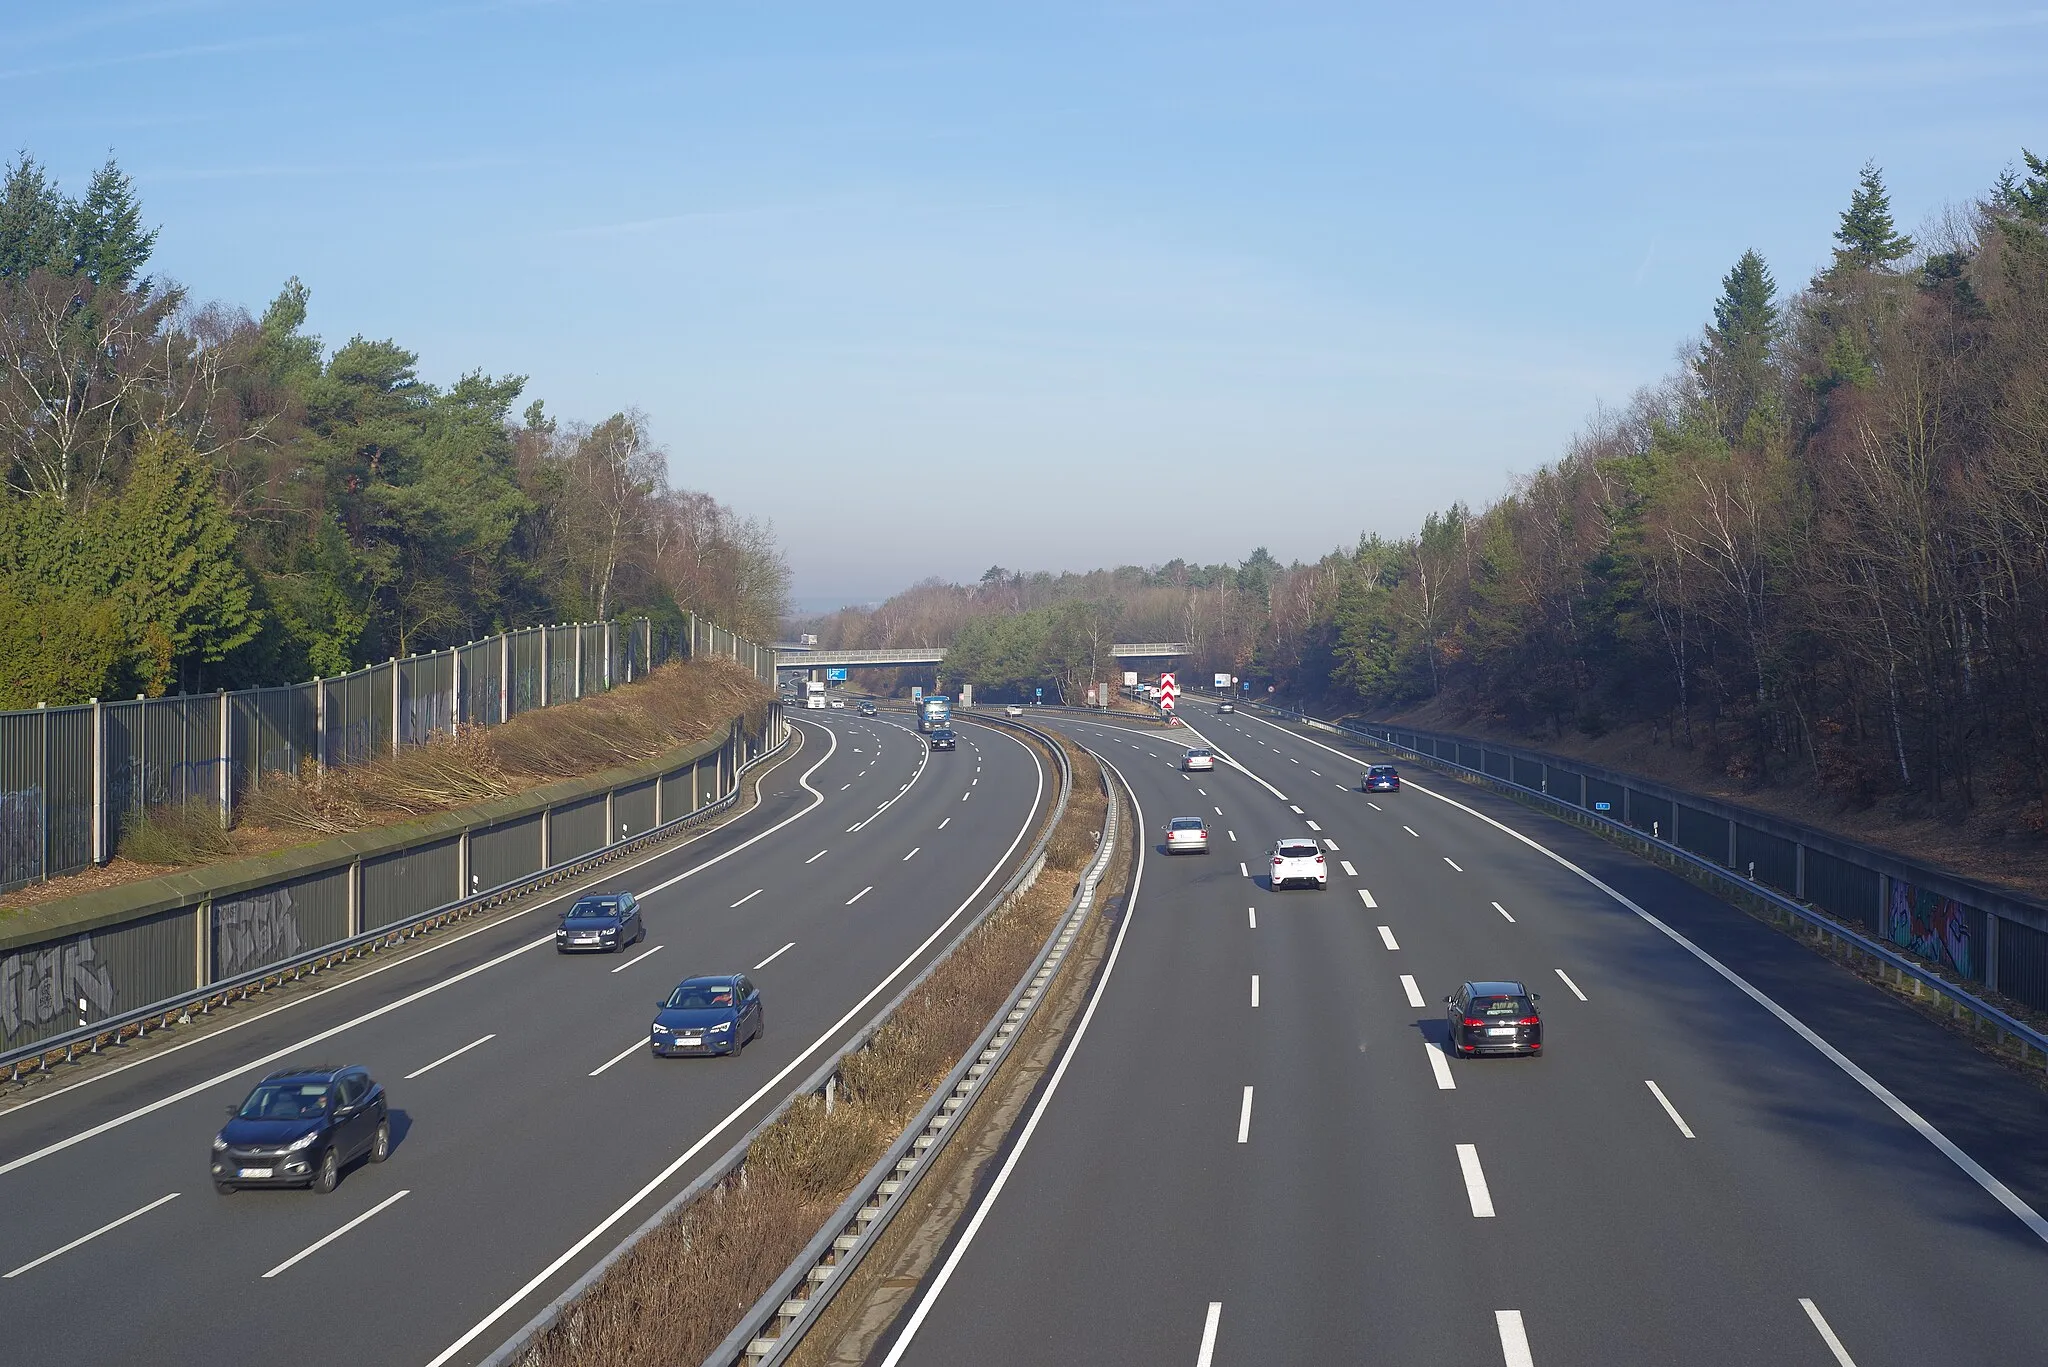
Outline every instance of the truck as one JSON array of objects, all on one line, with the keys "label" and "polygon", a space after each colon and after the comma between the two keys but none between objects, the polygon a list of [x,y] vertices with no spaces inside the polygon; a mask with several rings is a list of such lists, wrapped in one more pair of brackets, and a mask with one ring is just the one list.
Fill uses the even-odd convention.
[{"label": "truck", "polygon": [[807,709],[826,709],[827,703],[825,683],[817,680],[807,680],[805,686],[805,705]]},{"label": "truck", "polygon": [[950,723],[951,706],[949,697],[931,694],[922,699],[917,712],[918,731],[927,733],[948,727]]}]

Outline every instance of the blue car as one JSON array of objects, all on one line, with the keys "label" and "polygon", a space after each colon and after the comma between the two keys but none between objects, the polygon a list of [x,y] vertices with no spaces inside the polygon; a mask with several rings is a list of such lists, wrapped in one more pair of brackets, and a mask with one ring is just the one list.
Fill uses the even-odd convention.
[{"label": "blue car", "polygon": [[1400,776],[1398,771],[1393,765],[1373,765],[1368,768],[1361,782],[1360,791],[1369,792],[1385,792],[1394,793],[1400,791]]},{"label": "blue car", "polygon": [[645,938],[647,931],[636,899],[630,891],[612,894],[586,896],[578,899],[565,914],[556,931],[555,943],[558,953],[586,952],[614,952]]},{"label": "blue car", "polygon": [[668,997],[657,1003],[657,1014],[650,1028],[651,1053],[661,1057],[692,1055],[738,1055],[748,1041],[761,1037],[765,1026],[759,989],[742,974],[692,977],[681,982]]},{"label": "blue car", "polygon": [[386,1094],[362,1067],[292,1069],[269,1074],[236,1109],[212,1143],[211,1174],[217,1191],[228,1193],[244,1187],[300,1186],[324,1193],[333,1191],[343,1170],[359,1157],[382,1163],[391,1153],[392,1135]]}]

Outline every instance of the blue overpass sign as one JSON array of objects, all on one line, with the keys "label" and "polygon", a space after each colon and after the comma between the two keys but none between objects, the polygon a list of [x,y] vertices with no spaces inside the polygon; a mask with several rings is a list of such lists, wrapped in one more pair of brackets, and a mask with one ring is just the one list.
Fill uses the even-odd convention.
[{"label": "blue overpass sign", "polygon": [[848,677],[848,670],[844,667],[833,667],[826,670],[826,678],[828,682],[845,682]]}]

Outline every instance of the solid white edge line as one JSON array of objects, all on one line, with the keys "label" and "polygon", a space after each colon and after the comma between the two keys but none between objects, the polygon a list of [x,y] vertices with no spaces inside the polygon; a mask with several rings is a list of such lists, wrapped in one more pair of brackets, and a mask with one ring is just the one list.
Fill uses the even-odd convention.
[{"label": "solid white edge line", "polygon": [[1413,975],[1403,974],[1398,977],[1411,1008],[1421,1009],[1425,1004],[1419,988]]},{"label": "solid white edge line", "polygon": [[661,1187],[716,1138],[773,1091],[824,1046],[922,956],[981,895],[1038,821],[1044,786],[1044,768],[1033,749],[1021,739],[1009,737],[1032,757],[1038,781],[1026,818],[1013,841],[967,898],[919,944],[904,960],[820,1036],[623,1203],[433,1359],[425,1367],[442,1367]]},{"label": "solid white edge line", "polygon": [[401,1189],[386,1199],[355,1217],[263,1274],[262,1279],[274,1278],[304,1259],[367,1221],[409,1194],[409,1189]]},{"label": "solid white edge line", "polygon": [[11,1279],[53,1260],[177,1198],[181,1193],[172,1192],[149,1203],[6,1273],[0,1279]]},{"label": "solid white edge line", "polygon": [[1399,946],[1393,932],[1389,926],[1383,925],[1376,927],[1386,949],[1390,951],[1398,951]]},{"label": "solid white edge line", "polygon": [[1457,1144],[1456,1151],[1473,1218],[1493,1218],[1496,1214],[1475,1144]]},{"label": "solid white edge line", "polygon": [[653,954],[661,951],[666,945],[657,944],[645,950],[631,959],[608,971],[612,974],[617,974],[637,964]]},{"label": "solid white edge line", "polygon": [[414,1080],[432,1070],[466,1053],[495,1038],[497,1034],[491,1033],[457,1049],[404,1076],[402,1080]]},{"label": "solid white edge line", "polygon": [[1568,974],[1561,967],[1554,970],[1556,974],[1572,993],[1582,1002],[1586,1002],[1588,998]]},{"label": "solid white edge line", "polygon": [[1424,1041],[1424,1047],[1438,1090],[1456,1090],[1456,1084],[1446,1056],[1441,1045],[1433,1041]]},{"label": "solid white edge line", "polygon": [[1855,1367],[1854,1361],[1813,1300],[1801,1296],[1799,1303],[1811,1322],[1835,1357],[1840,1367]]},{"label": "solid white edge line", "polygon": [[772,962],[793,947],[796,942],[789,942],[755,965],[751,971],[757,971]]},{"label": "solid white edge line", "polygon": [[[1135,919],[1146,860],[1141,853],[1118,931],[1095,988],[1067,1045],[1004,1162],[940,1268],[922,1294],[881,1367],[896,1367],[974,1242],[989,1213],[1016,1169],[1087,1033],[1104,993],[1113,978],[1129,930]],[[1115,773],[1134,806],[1134,829],[1143,830],[1147,826],[1137,794],[1117,766],[1105,758],[1101,761]],[[438,1361],[427,1367],[442,1367]]]},{"label": "solid white edge line", "polygon": [[1646,1085],[1668,1116],[1684,1137],[1690,1140],[1697,1138],[1693,1132],[1659,1086],[1654,1080],[1645,1080]]},{"label": "solid white edge line", "polygon": [[590,1072],[588,1076],[595,1077],[600,1075],[633,1054],[636,1050],[649,1047],[650,1034],[644,1030],[642,1034],[626,1049]]},{"label": "solid white edge line", "polygon": [[[197,1037],[153,1051],[141,1058],[97,1071],[53,1091],[32,1097],[0,1110],[0,1122],[31,1107],[194,1047],[214,1042],[233,1032],[362,983],[390,970],[502,926],[518,918],[582,894],[582,889],[576,888],[557,893],[462,932],[427,944],[414,952],[353,975],[336,984],[284,1002],[258,1014],[226,1024]],[[252,1069],[272,1062],[295,1050],[330,1037],[335,1031],[328,1031],[303,1040],[287,1049],[214,1077],[194,1087],[131,1112],[47,1148],[0,1165],[0,1175],[129,1122]],[[814,803],[761,834],[766,835],[810,813],[825,797],[805,781],[830,758],[838,739],[826,730],[833,747],[799,778],[799,784],[814,794]],[[692,842],[656,850],[623,865],[617,872],[625,872],[678,852]],[[346,1023],[338,1029],[350,1028],[383,1014],[387,1006]],[[438,984],[399,1003],[403,1005],[447,984]],[[524,952],[531,944],[513,952]]]},{"label": "solid white edge line", "polygon": [[1248,1138],[1254,1098],[1254,1086],[1247,1084],[1243,1090],[1240,1116],[1237,1134],[1237,1143],[1242,1144],[1248,1143]]},{"label": "solid white edge line", "polygon": [[[1841,1070],[1961,1170],[2041,1240],[2048,1244],[2048,1220],[1887,1088],[1786,1009],[1682,934],[1615,888],[1538,841],[1489,816],[1434,790],[1410,783],[1419,792],[1475,818],[1535,850],[1610,897],[1671,940],[1781,1022]],[[1310,738],[1289,731],[1299,739],[1335,754],[1344,753]]]},{"label": "solid white edge line", "polygon": [[1497,1330],[1502,1350],[1504,1367],[1534,1367],[1533,1358],[1528,1342],[1521,1310],[1500,1310],[1495,1312]]},{"label": "solid white edge line", "polygon": [[1211,1367],[1219,1326],[1222,1303],[1211,1301],[1206,1308],[1203,1329],[1195,1367]]}]

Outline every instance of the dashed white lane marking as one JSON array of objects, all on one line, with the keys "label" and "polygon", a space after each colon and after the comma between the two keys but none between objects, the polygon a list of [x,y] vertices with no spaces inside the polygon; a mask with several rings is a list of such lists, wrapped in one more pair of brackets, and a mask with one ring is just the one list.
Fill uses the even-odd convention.
[{"label": "dashed white lane marking", "polygon": [[1260,976],[1254,973],[1251,977],[1251,1007],[1258,1008],[1260,999]]},{"label": "dashed white lane marking", "polygon": [[1453,860],[1445,855],[1444,860],[1454,871],[1463,872],[1462,868]]},{"label": "dashed white lane marking", "polygon": [[1383,809],[1378,806],[1379,805],[1368,800],[1368,806],[1372,807],[1373,810],[1383,812]]},{"label": "dashed white lane marking", "polygon": [[1359,894],[1365,906],[1372,909],[1377,909],[1377,903],[1368,889],[1360,889]]},{"label": "dashed white lane marking", "polygon": [[1338,844],[1332,839],[1325,837],[1323,842],[1326,848],[1331,851],[1335,851],[1339,849]]},{"label": "dashed white lane marking", "polygon": [[822,849],[806,860],[805,864],[813,863],[818,859],[822,857],[829,851]]},{"label": "dashed white lane marking", "polygon": [[729,909],[735,909],[756,897],[762,893],[763,889],[757,888],[740,899],[731,905]]},{"label": "dashed white lane marking", "polygon": [[1419,834],[1411,827],[1404,824],[1403,829],[1412,836],[1419,837]]},{"label": "dashed white lane marking", "polygon": [[1356,870],[1349,861],[1340,860],[1339,865],[1347,876],[1357,876]]},{"label": "dashed white lane marking", "polygon": [[1246,1085],[1243,1090],[1240,1117],[1237,1136],[1237,1142],[1241,1144],[1248,1142],[1249,1129],[1252,1111],[1254,1089],[1252,1085]]},{"label": "dashed white lane marking", "polygon": [[1527,1339],[1521,1312],[1517,1310],[1500,1310],[1495,1312],[1497,1329],[1502,1348],[1504,1367],[1535,1367]]},{"label": "dashed white lane marking", "polygon": [[1456,1084],[1442,1046],[1434,1041],[1425,1041],[1424,1047],[1438,1090],[1456,1090]]},{"label": "dashed white lane marking", "polygon": [[1683,1136],[1689,1140],[1697,1137],[1654,1080],[1645,1080],[1647,1087]]},{"label": "dashed white lane marking", "polygon": [[356,1228],[409,1194],[409,1189],[402,1189],[354,1218],[263,1274],[263,1279],[274,1278],[307,1257]]},{"label": "dashed white lane marking", "polygon": [[841,791],[845,791],[851,787],[850,782],[842,785]]},{"label": "dashed white lane marking", "polygon": [[972,791],[970,791],[963,793],[962,800],[963,802],[972,797]]},{"label": "dashed white lane marking", "polygon": [[1207,796],[1206,789],[1198,787],[1198,793],[1201,795]]},{"label": "dashed white lane marking", "polygon": [[1220,1319],[1221,1302],[1210,1302],[1207,1306],[1202,1334],[1197,1358],[1196,1367],[1211,1367]]},{"label": "dashed white lane marking", "polygon": [[403,1080],[413,1080],[496,1037],[494,1032],[459,1048],[404,1076]]},{"label": "dashed white lane marking", "polygon": [[844,904],[850,906],[857,902],[873,889],[871,884],[855,894]]},{"label": "dashed white lane marking", "polygon": [[789,942],[755,965],[753,971],[757,971],[772,962],[790,949],[794,947],[795,942]]},{"label": "dashed white lane marking", "polygon": [[1309,771],[1312,775],[1321,777],[1320,771],[1313,770],[1312,767]]},{"label": "dashed white lane marking", "polygon": [[1302,762],[1298,759],[1290,757],[1290,762],[1299,764]]},{"label": "dashed white lane marking", "polygon": [[1296,814],[1302,814],[1303,810],[1299,805],[1289,804],[1292,812]]},{"label": "dashed white lane marking", "polygon": [[1491,1218],[1496,1214],[1475,1144],[1457,1144],[1456,1151],[1472,1213],[1475,1218]]},{"label": "dashed white lane marking", "polygon": [[920,851],[921,847],[913,847],[912,850],[902,857],[901,862],[906,862],[915,856]]},{"label": "dashed white lane marking", "polygon": [[1214,812],[1221,817],[1222,813],[1220,806],[1214,808]]},{"label": "dashed white lane marking", "polygon": [[1391,951],[1398,951],[1399,947],[1393,932],[1390,927],[1382,925],[1376,928],[1386,948]]},{"label": "dashed white lane marking", "polygon": [[639,963],[650,956],[661,951],[666,946],[662,945],[653,945],[633,958],[608,971],[613,974],[617,974]]},{"label": "dashed white lane marking", "polygon": [[588,1076],[595,1077],[600,1075],[636,1052],[648,1048],[648,1033],[644,1031],[624,1050],[590,1072]]},{"label": "dashed white lane marking", "polygon": [[951,818],[949,817],[943,819],[939,825],[938,829],[944,829],[950,822]]},{"label": "dashed white lane marking", "polygon": [[1408,1000],[1408,1004],[1413,1008],[1422,1008],[1425,1004],[1419,988],[1413,976],[1408,974],[1401,974],[1399,980]]},{"label": "dashed white lane marking", "polygon": [[1579,1000],[1583,1002],[1588,1000],[1585,995],[1571,978],[1559,967],[1555,972],[1568,988]]},{"label": "dashed white lane marking", "polygon": [[1248,907],[1248,913],[1249,929],[1257,929],[1256,912],[1255,907]]},{"label": "dashed white lane marking", "polygon": [[1240,861],[1240,867],[1241,875],[1244,876],[1249,877],[1248,867],[1244,861]]},{"label": "dashed white lane marking", "polygon": [[4,1274],[4,1279],[11,1279],[65,1254],[178,1198],[180,1193],[172,1192],[145,1205]]},{"label": "dashed white lane marking", "polygon": [[1495,910],[1511,923],[1515,923],[1515,919],[1498,901],[1491,903]]},{"label": "dashed white lane marking", "polygon": [[1348,787],[1345,784],[1337,783],[1332,786],[1341,791],[1349,791]]},{"label": "dashed white lane marking", "polygon": [[1322,829],[1318,823],[1313,820],[1305,820],[1306,827],[1312,831],[1319,832]]},{"label": "dashed white lane marking", "polygon": [[1234,830],[1228,830],[1227,834],[1230,840],[1234,843],[1237,839]]},{"label": "dashed white lane marking", "polygon": [[1836,1359],[1840,1367],[1855,1367],[1855,1363],[1812,1299],[1801,1297],[1799,1304]]}]

